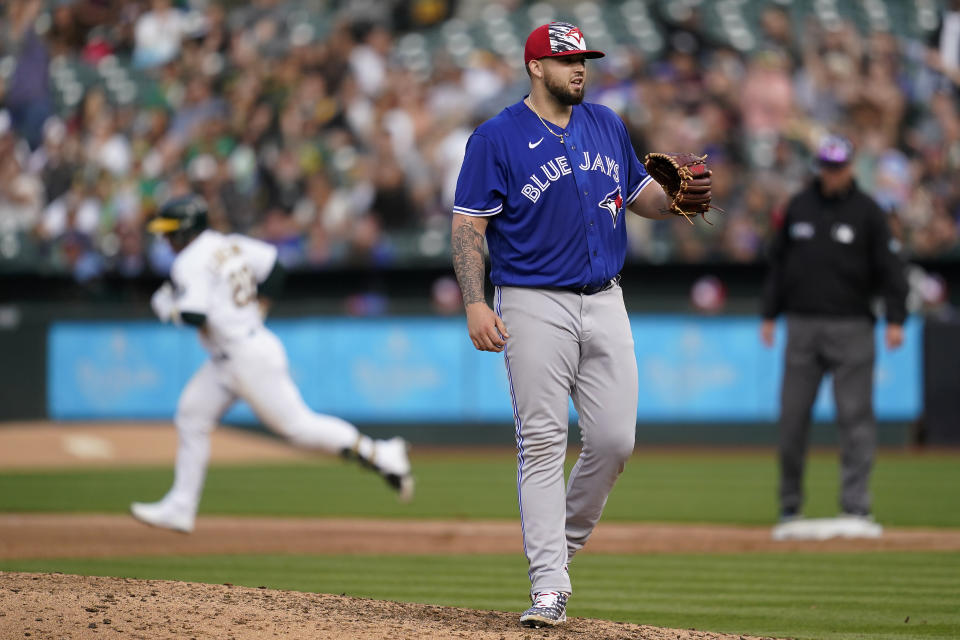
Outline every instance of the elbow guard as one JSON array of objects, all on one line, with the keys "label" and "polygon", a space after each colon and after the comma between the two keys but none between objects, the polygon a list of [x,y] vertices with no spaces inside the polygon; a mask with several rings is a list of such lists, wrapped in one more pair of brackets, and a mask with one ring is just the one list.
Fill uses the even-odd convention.
[{"label": "elbow guard", "polygon": [[206,315],[201,313],[187,312],[180,312],[180,318],[183,323],[199,328],[203,327],[206,321]]},{"label": "elbow guard", "polygon": [[278,298],[282,291],[286,278],[287,272],[277,259],[274,264],[272,269],[264,281],[258,284],[258,296],[274,299]]}]

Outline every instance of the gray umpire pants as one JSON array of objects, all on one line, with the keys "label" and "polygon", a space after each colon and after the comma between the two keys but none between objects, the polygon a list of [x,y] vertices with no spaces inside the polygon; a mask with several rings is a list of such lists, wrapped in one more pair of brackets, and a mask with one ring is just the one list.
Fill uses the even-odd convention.
[{"label": "gray umpire pants", "polygon": [[787,318],[788,334],[781,397],[781,412],[779,421],[780,505],[782,510],[801,510],[803,499],[803,478],[812,408],[824,373],[832,373],[841,451],[841,484],[840,507],[845,512],[870,512],[869,479],[875,454],[876,430],[872,404],[873,372],[875,355],[874,326],[869,319],[792,315]]},{"label": "gray umpire pants", "polygon": [[[572,592],[567,563],[583,547],[601,516],[607,497],[633,450],[638,397],[638,377],[633,338],[619,285],[590,296],[566,291],[498,286],[494,304],[510,335],[504,354],[514,412],[518,450],[518,492],[524,548],[529,564],[531,594],[543,591]],[[578,412],[583,445],[577,461],[564,485],[564,462],[567,449],[569,397]]]}]

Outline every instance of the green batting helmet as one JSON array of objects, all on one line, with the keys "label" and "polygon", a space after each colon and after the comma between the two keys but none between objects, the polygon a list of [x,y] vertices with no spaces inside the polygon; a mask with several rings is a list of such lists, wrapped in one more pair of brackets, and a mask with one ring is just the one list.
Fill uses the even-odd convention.
[{"label": "green batting helmet", "polygon": [[200,196],[188,195],[171,199],[161,207],[156,217],[148,223],[147,230],[152,233],[173,234],[181,234],[185,235],[199,233],[208,227],[208,210],[206,202]]}]

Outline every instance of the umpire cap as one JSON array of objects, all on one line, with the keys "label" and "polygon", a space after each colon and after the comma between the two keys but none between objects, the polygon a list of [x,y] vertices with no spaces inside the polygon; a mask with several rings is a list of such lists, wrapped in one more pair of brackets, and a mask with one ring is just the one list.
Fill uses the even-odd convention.
[{"label": "umpire cap", "polygon": [[839,167],[844,166],[850,162],[853,156],[854,147],[851,141],[842,136],[834,134],[830,134],[823,137],[818,145],[817,154],[817,159],[821,166],[830,167]]},{"label": "umpire cap", "polygon": [[170,234],[175,232],[188,233],[198,233],[207,228],[208,210],[207,205],[203,198],[193,195],[188,195],[171,199],[162,206],[156,217],[148,223],[147,230],[152,233]]}]

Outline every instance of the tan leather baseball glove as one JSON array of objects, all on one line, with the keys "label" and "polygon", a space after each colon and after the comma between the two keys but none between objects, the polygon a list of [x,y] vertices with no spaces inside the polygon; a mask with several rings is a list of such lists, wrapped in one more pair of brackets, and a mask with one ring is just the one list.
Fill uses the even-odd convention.
[{"label": "tan leather baseball glove", "polygon": [[707,157],[686,152],[682,153],[648,153],[644,160],[644,165],[649,175],[661,185],[671,200],[667,212],[684,217],[693,224],[692,216],[703,215],[712,208],[723,214],[723,210],[711,204],[711,172],[707,167],[705,161]]}]

